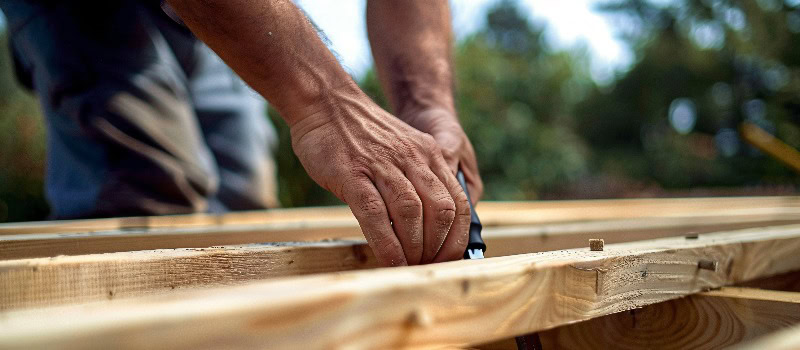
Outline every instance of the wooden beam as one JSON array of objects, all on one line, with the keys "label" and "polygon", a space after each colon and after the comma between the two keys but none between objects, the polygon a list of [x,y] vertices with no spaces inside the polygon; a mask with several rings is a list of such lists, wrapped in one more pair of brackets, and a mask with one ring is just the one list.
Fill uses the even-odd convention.
[{"label": "wooden beam", "polygon": [[[131,229],[100,232],[74,233],[30,233],[14,235],[0,235],[0,260],[31,258],[64,255],[78,255],[154,249],[189,248],[285,241],[312,241],[326,239],[357,239],[363,237],[358,227],[346,221],[335,222],[327,221],[273,222],[258,224],[236,225],[232,224],[216,227],[202,227],[151,229]],[[536,226],[486,228],[484,236],[490,248],[487,252],[488,256],[500,256],[579,247],[585,245],[589,238],[602,238],[611,243],[657,238],[684,234],[691,232],[699,233],[742,228],[800,223],[800,209],[778,208],[767,210],[754,208],[747,213],[734,209],[727,211],[717,210],[714,214],[648,218],[639,218],[552,224]]]},{"label": "wooden beam", "polygon": [[[243,348],[319,348],[349,347],[372,348],[461,346],[495,340],[546,329],[645,306],[715,287],[800,269],[800,225],[701,235],[698,239],[668,238],[653,241],[606,245],[605,251],[593,252],[582,249],[453,262],[423,266],[348,272],[276,279],[232,287],[177,292],[163,295],[92,304],[7,312],[0,317],[0,348],[133,348],[147,346],[170,348],[190,348],[216,346]],[[713,269],[698,268],[712,265]]]},{"label": "wooden beam", "polygon": [[[780,213],[781,208],[795,214],[800,207],[800,196],[776,196],[772,197],[722,197],[700,198],[643,199],[583,200],[515,202],[481,202],[477,209],[485,226],[521,225],[631,218],[703,215],[715,215],[719,212],[730,213],[737,210],[741,213]],[[16,235],[30,233],[80,233],[137,230],[137,231],[207,227],[260,225],[273,223],[298,224],[310,222],[318,224],[326,222],[338,226],[358,227],[348,207],[342,206],[259,210],[258,211],[236,212],[219,215],[202,214],[74,220],[13,223],[0,224],[0,235]]]},{"label": "wooden beam", "polygon": [[706,233],[758,227],[798,224],[798,217],[793,214],[745,215],[735,212],[728,215],[651,218],[640,218],[537,225],[533,226],[499,227],[485,229],[483,236],[488,248],[485,256],[494,257],[584,247],[588,247],[589,239],[602,239],[607,243],[621,243],[683,235],[700,235]]},{"label": "wooden beam", "polygon": [[731,287],[647,306],[643,308],[614,314],[571,325],[564,326],[539,333],[544,349],[578,349],[601,348],[636,349],[715,349],[724,348],[800,323],[800,293],[781,292],[746,288]]},{"label": "wooden beam", "polygon": [[702,198],[644,199],[582,200],[564,201],[500,202],[480,202],[477,210],[485,226],[523,225],[618,219],[700,216],[729,215],[737,213],[743,215],[793,213],[800,207],[800,197],[793,196],[777,197],[724,197]]},{"label": "wooden beam", "polygon": [[152,250],[89,255],[0,261],[0,312],[15,309],[109,300],[169,292],[180,289],[232,285],[267,278],[374,268],[379,266],[371,250],[364,241],[337,241],[333,242],[304,242],[257,244],[238,246]]},{"label": "wooden beam", "polygon": [[[169,292],[176,288],[230,285],[271,277],[353,270],[379,267],[371,251],[363,240],[341,242],[256,244],[243,246],[217,246],[210,248],[185,248],[133,251],[102,254],[23,259],[0,261],[0,310],[48,306],[137,296]],[[733,229],[762,223],[728,223],[740,218],[654,218],[506,228],[489,228],[484,236],[489,248],[487,256],[502,256],[582,247],[586,247],[590,238],[602,238],[610,244],[665,237],[691,232],[695,235],[715,229]],[[243,273],[247,266],[249,273]]]},{"label": "wooden beam", "polygon": [[357,238],[363,237],[357,228],[348,223],[314,222],[288,222],[241,225],[228,225],[209,227],[201,227],[154,229],[133,229],[78,233],[31,233],[15,235],[0,235],[0,260],[42,257],[104,253],[155,249],[184,248],[202,248],[214,246],[290,241],[317,241],[327,239]]},{"label": "wooden beam", "polygon": [[223,214],[198,214],[134,217],[49,221],[25,222],[0,224],[0,235],[15,235],[33,233],[78,233],[120,231],[137,231],[215,227],[231,225],[240,226],[270,224],[282,224],[297,225],[311,221],[312,223],[329,223],[340,226],[351,226],[358,225],[347,206],[331,206],[329,207],[316,207],[235,212]]}]

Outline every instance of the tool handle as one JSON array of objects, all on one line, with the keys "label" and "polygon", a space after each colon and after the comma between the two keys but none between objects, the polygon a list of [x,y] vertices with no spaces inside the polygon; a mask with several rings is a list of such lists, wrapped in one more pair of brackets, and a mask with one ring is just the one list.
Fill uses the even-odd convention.
[{"label": "tool handle", "polygon": [[[481,249],[484,253],[486,250],[486,245],[481,238],[482,225],[473,206],[463,173],[459,168],[457,174],[457,178],[465,193],[468,199],[471,213],[471,218],[469,230],[469,241],[467,247],[467,251],[473,249]],[[465,250],[465,258],[469,258],[467,253]]]}]

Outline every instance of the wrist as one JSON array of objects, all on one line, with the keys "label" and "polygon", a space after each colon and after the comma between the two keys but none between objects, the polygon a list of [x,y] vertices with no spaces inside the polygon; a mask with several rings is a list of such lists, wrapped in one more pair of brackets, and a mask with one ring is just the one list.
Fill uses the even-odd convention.
[{"label": "wrist", "polygon": [[[359,118],[365,109],[370,109],[372,105],[378,108],[366,94],[351,80],[337,87],[329,89],[303,104],[301,108],[296,108],[290,118],[285,118],[289,125],[293,140],[300,137],[317,128],[336,120],[348,122],[345,119]],[[356,113],[352,113],[355,109]]]},{"label": "wrist", "polygon": [[335,81],[313,84],[305,83],[312,86],[302,89],[298,89],[290,88],[286,90],[294,90],[294,96],[287,98],[287,102],[280,106],[275,106],[279,111],[286,121],[290,128],[308,119],[332,118],[337,105],[342,103],[342,99],[359,99],[368,98],[351,78],[345,74],[345,76]]}]

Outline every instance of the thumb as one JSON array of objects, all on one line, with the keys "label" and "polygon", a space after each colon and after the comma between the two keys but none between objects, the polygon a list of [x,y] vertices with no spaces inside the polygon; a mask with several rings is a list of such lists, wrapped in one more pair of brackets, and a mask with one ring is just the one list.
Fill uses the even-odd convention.
[{"label": "thumb", "polygon": [[459,135],[446,131],[440,131],[432,135],[441,149],[444,158],[448,166],[454,174],[457,173],[460,159],[459,155],[462,146],[462,141]]}]

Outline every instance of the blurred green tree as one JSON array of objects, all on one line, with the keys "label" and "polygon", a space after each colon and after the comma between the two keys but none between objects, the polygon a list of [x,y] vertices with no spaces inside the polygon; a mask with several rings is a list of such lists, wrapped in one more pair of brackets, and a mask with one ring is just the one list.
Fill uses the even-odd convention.
[{"label": "blurred green tree", "polygon": [[[575,105],[592,86],[587,68],[588,58],[585,52],[555,52],[548,47],[542,36],[543,27],[526,19],[513,1],[501,1],[487,12],[487,26],[458,44],[455,53],[456,99],[461,121],[475,147],[486,190],[485,199],[534,199],[542,189],[564,186],[588,173],[588,151],[584,142],[575,132],[572,111]],[[363,89],[387,108],[374,72],[370,71],[362,82]]]},{"label": "blurred green tree", "polygon": [[0,27],[0,221],[22,221],[43,219],[49,211],[43,195],[44,153],[44,128],[36,99],[22,89],[17,83],[13,73],[13,67],[8,48],[8,39],[4,30]]},{"label": "blurred green tree", "polygon": [[[462,123],[475,147],[486,188],[485,200],[549,199],[645,196],[794,193],[799,177],[778,162],[743,143],[736,128],[743,121],[754,122],[794,147],[800,147],[800,1],[778,0],[737,1],[731,0],[609,0],[599,5],[637,57],[631,67],[599,86],[591,79],[589,51],[583,46],[555,51],[544,38],[544,26],[525,17],[515,1],[502,0],[487,11],[485,27],[457,43],[454,53],[457,106]],[[0,37],[0,221],[43,219],[47,212],[42,193],[44,158],[43,124],[34,98],[19,88],[13,78],[5,35]],[[289,130],[273,109],[269,115],[279,130],[280,143],[277,155],[280,199],[284,206],[328,205],[341,203],[310,180],[291,149]],[[373,69],[359,83],[379,105],[389,108]]]},{"label": "blurred green tree", "polygon": [[[705,187],[786,184],[796,186],[798,177],[787,168],[743,143],[738,135],[737,126],[745,120],[755,123],[776,135],[794,147],[800,146],[800,129],[796,126],[800,85],[798,61],[800,54],[800,11],[777,0],[765,0],[746,2],[719,0],[688,0],[667,2],[624,0],[603,3],[600,7],[624,26],[621,31],[626,41],[636,49],[637,63],[611,86],[604,89],[595,89],[577,109],[578,131],[592,147],[592,172],[652,183],[670,189]],[[798,23],[794,26],[790,23],[794,17]]]}]

